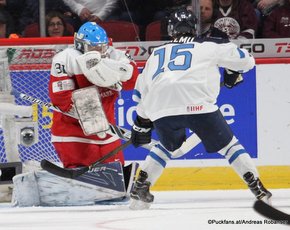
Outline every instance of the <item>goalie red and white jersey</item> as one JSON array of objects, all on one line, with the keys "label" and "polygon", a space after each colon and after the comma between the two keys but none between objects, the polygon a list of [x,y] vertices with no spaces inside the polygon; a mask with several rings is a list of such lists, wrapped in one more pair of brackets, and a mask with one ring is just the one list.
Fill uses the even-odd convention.
[{"label": "goalie red and white jersey", "polygon": [[253,68],[255,64],[254,58],[244,49],[239,49],[234,43],[224,43],[220,44],[210,41],[202,41],[198,42],[178,43],[169,43],[154,49],[147,62],[142,74],[138,77],[133,96],[133,100],[138,102],[137,111],[138,115],[144,118],[148,118],[153,121],[162,117],[175,115],[207,113],[212,112],[217,110],[216,100],[220,90],[220,77],[219,67],[224,67],[235,71],[244,72]]},{"label": "goalie red and white jersey", "polygon": [[[68,48],[55,55],[52,62],[50,79],[49,84],[49,94],[52,104],[60,108],[62,111],[67,112],[72,109],[72,92],[77,89],[87,87],[92,85],[83,74],[75,58],[83,54],[73,48]],[[98,138],[96,135],[86,136],[83,132],[78,120],[57,112],[54,112],[53,117],[53,124],[51,129],[52,135],[52,142],[76,142],[91,143],[102,144],[110,143],[116,140],[118,138],[108,135],[103,139]],[[110,123],[115,124],[114,108],[114,104],[118,96],[118,92],[107,88],[98,87],[103,107],[108,120]],[[131,79],[123,83],[123,89],[128,90],[133,89],[138,75],[138,70],[136,64],[130,58],[130,63],[134,69]],[[129,58],[124,51],[118,50],[112,47],[109,47],[108,52],[111,59],[118,60],[123,60],[127,62]]]}]

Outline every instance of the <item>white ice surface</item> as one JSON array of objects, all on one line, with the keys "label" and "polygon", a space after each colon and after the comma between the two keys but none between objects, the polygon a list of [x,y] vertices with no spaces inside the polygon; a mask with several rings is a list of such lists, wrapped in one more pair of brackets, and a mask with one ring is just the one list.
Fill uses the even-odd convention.
[{"label": "white ice surface", "polygon": [[[128,209],[128,203],[115,205],[103,205],[76,207],[41,207],[13,208],[8,204],[0,204],[0,229],[7,230],[94,230],[161,230],[189,230],[230,229],[271,230],[290,229],[289,226],[272,223],[263,223],[266,219],[255,212],[252,208],[254,200],[252,194],[247,190],[224,190],[222,191],[194,191],[152,192],[155,196],[155,201],[149,210],[135,211]],[[290,213],[290,189],[272,189],[273,197],[272,201],[274,206],[285,212]],[[232,221],[236,222],[238,220],[253,222],[248,224],[209,224],[209,221]],[[262,220],[262,224],[254,223]]]}]

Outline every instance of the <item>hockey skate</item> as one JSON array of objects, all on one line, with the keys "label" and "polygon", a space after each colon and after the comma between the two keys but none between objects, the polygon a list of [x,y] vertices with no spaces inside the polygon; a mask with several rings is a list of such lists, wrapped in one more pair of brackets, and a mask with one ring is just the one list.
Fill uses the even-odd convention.
[{"label": "hockey skate", "polygon": [[154,196],[150,193],[149,189],[151,184],[148,180],[147,182],[146,180],[148,177],[147,173],[141,170],[130,195],[131,199],[130,203],[129,208],[133,210],[138,210],[149,209],[150,206],[154,199]]},{"label": "hockey skate", "polygon": [[272,193],[267,190],[263,185],[259,178],[256,178],[255,180],[253,173],[249,172],[247,172],[243,177],[252,193],[255,195],[258,200],[261,200],[270,205],[271,205],[271,201]]}]

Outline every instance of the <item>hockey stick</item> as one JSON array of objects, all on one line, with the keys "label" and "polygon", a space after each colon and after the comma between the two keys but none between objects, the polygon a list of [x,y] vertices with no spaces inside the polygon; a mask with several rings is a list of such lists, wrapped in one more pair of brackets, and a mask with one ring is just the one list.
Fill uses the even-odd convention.
[{"label": "hockey stick", "polygon": [[78,168],[63,168],[56,165],[45,159],[41,161],[41,167],[45,170],[55,175],[66,178],[74,179],[78,177],[87,172],[99,164],[106,160],[115,155],[120,151],[124,149],[129,146],[132,142],[133,141],[129,140],[128,141],[121,145],[117,147],[113,150],[102,157],[89,166]]},{"label": "hockey stick", "polygon": [[290,225],[290,215],[283,212],[271,206],[260,200],[257,200],[254,204],[253,209],[263,216],[273,220],[276,221],[280,222],[281,224],[285,224]]},{"label": "hockey stick", "polygon": [[[26,94],[17,92],[18,91],[13,90],[12,93],[15,96],[27,101],[38,104],[39,105],[44,106],[51,110],[56,111],[71,117],[78,119],[75,115],[67,112],[62,111],[62,110],[48,102],[44,102],[39,99],[33,97]],[[122,127],[116,126],[118,125],[109,124],[110,129],[107,131],[105,132],[113,136],[117,136],[121,139],[125,141],[127,141],[130,139],[131,135],[131,131],[126,129]],[[152,139],[150,143],[145,145],[140,146],[142,147],[149,150],[155,145],[159,143],[157,140]]]}]

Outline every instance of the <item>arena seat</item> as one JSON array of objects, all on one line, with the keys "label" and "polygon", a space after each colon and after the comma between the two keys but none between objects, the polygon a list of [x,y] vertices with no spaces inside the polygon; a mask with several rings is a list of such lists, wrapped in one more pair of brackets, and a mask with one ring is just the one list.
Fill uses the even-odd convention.
[{"label": "arena seat", "polygon": [[161,22],[159,19],[158,21],[154,21],[147,25],[145,32],[145,40],[148,41],[158,41],[162,40],[161,37]]},{"label": "arena seat", "polygon": [[136,41],[140,41],[139,35],[140,31],[139,26],[131,22],[114,20],[109,20],[111,21],[105,21],[98,24],[107,32],[108,37],[112,38],[114,43],[115,42]]},{"label": "arena seat", "polygon": [[[24,30],[23,37],[40,37],[40,34],[39,23],[33,23],[28,25],[27,25]],[[71,35],[72,37],[74,33],[74,29],[72,25],[68,23],[66,23],[66,26],[68,31]]]}]

